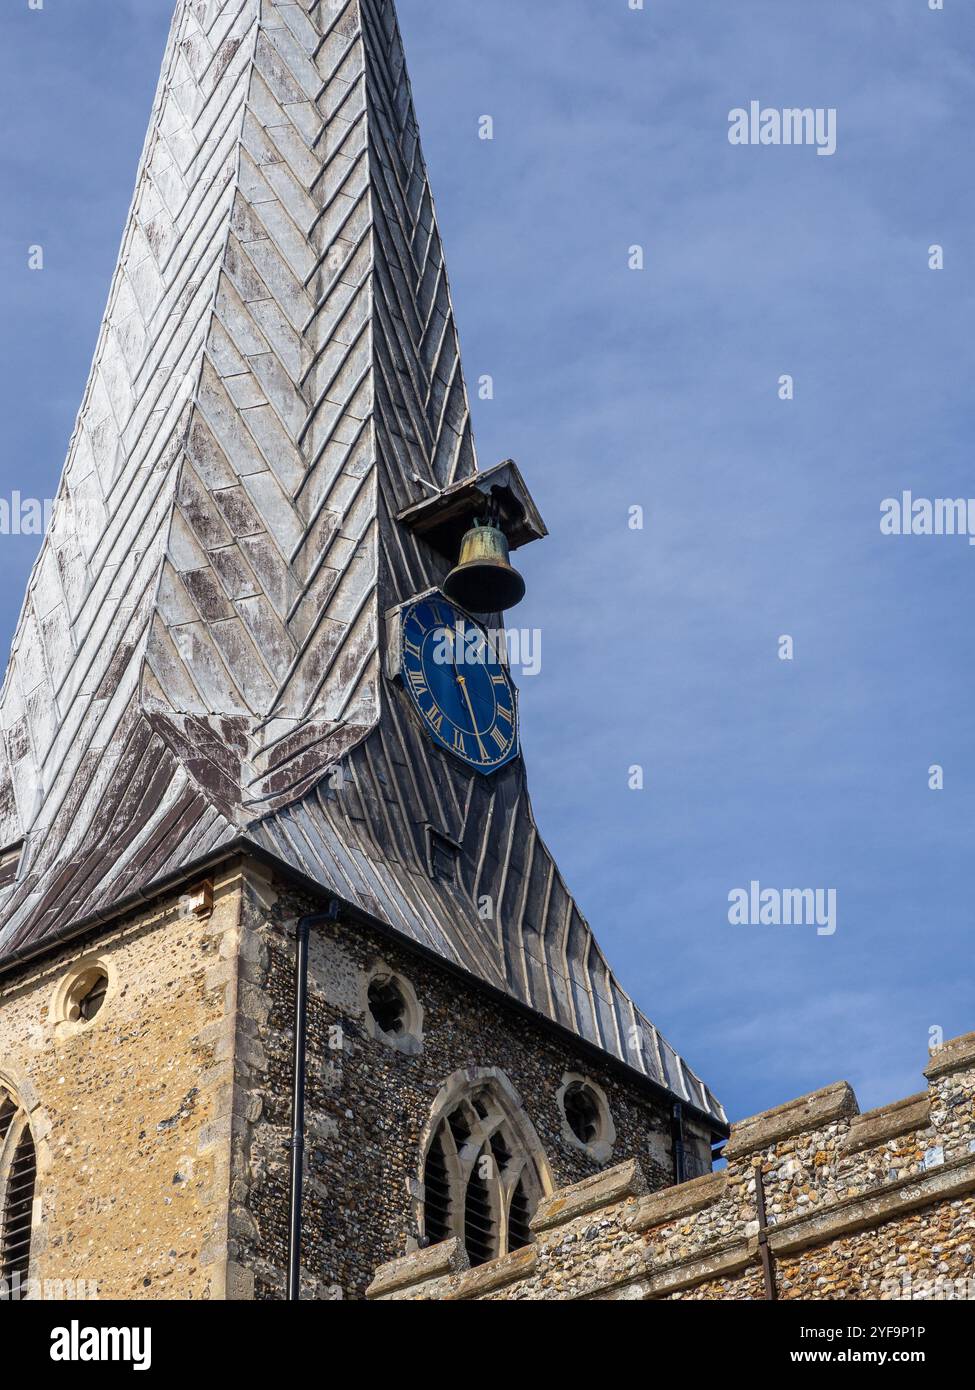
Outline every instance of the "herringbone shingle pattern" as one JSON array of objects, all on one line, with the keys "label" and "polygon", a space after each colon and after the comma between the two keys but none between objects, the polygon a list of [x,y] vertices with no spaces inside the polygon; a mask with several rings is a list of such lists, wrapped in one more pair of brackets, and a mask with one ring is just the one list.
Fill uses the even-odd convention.
[{"label": "herringbone shingle pattern", "polygon": [[[392,0],[183,0],[176,12],[132,206],[91,375],[64,471],[53,523],[32,575],[0,703],[5,759],[0,797],[1,843],[26,842],[19,877],[0,897],[0,955],[27,949],[243,837],[400,931],[620,1057],[717,1119],[721,1109],[616,984],[535,829],[520,761],[490,783],[430,748],[382,670],[385,611],[442,580],[445,562],[394,518],[399,510],[477,471],[456,327]],[[461,845],[456,883],[431,880],[425,842],[430,825]],[[487,895],[498,907],[487,926],[476,906]],[[341,762],[341,789],[323,774]]]}]

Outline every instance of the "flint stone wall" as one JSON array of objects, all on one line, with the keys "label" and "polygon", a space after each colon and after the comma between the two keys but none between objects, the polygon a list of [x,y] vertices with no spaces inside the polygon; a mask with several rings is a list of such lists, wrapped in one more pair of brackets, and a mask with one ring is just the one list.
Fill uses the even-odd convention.
[{"label": "flint stone wall", "polygon": [[[754,1300],[768,1297],[760,1256],[760,1240],[768,1241],[777,1298],[808,1300],[975,1298],[975,1036],[974,1032],[949,1042],[929,1059],[927,1091],[862,1115],[849,1085],[841,1082],[733,1126],[724,1171],[653,1193],[638,1163],[630,1161],[585,1182],[563,1189],[542,1204],[532,1224],[536,1242],[529,1249],[472,1270],[455,1240],[390,1263],[378,1271],[368,1296],[382,1300],[478,1300],[580,1299],[595,1300]],[[759,1226],[758,1175],[765,1193],[766,1226]]]},{"label": "flint stone wall", "polygon": [[[500,1070],[514,1089],[541,1142],[554,1186],[571,1184],[603,1171],[624,1157],[638,1156],[649,1191],[674,1182],[670,1102],[654,1095],[623,1069],[546,1026],[394,940],[356,922],[313,927],[310,939],[307,1116],[304,1195],[303,1299],[363,1298],[376,1266],[417,1245],[420,1235],[422,1137],[439,1091],[458,1071]],[[253,874],[243,908],[231,1250],[240,1296],[275,1300],[283,1295],[287,1245],[288,1179],[294,992],[294,922],[302,912],[321,910],[323,904],[295,894],[285,884]],[[366,982],[377,968],[399,974],[412,986],[423,1012],[422,1046],[412,1054],[394,1049],[371,1029],[366,1009]],[[582,1074],[603,1088],[616,1130],[612,1152],[599,1162],[571,1141],[556,1097],[566,1073]],[[710,1167],[710,1134],[688,1117],[687,1139],[691,1161]]]}]

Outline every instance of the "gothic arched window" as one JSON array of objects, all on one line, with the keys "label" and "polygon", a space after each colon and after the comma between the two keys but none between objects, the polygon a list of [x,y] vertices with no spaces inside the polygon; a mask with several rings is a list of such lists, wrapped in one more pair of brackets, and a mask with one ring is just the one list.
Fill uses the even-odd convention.
[{"label": "gothic arched window", "polygon": [[29,1271],[36,1169],[36,1158],[34,1142],[26,1116],[6,1091],[0,1089],[0,1277],[8,1290],[27,1284]]},{"label": "gothic arched window", "polygon": [[530,1221],[541,1196],[552,1188],[538,1140],[513,1091],[495,1071],[462,1087],[448,1084],[434,1108],[423,1164],[423,1232],[429,1245],[455,1236],[461,1239],[473,1267],[531,1243]]}]

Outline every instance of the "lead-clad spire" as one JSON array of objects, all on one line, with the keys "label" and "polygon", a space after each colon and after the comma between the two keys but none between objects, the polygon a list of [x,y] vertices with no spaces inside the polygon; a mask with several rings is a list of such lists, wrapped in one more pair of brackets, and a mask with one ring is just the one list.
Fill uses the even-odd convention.
[{"label": "lead-clad spire", "polygon": [[[432,751],[404,716],[381,671],[386,609],[442,580],[447,563],[414,526],[396,520],[478,472],[446,273],[392,0],[182,0],[174,19],[133,201],[90,378],[68,454],[52,526],[31,578],[0,702],[5,759],[0,786],[0,884],[0,956],[32,947],[235,844],[248,840],[354,904],[647,1071],[700,1109],[719,1115],[706,1091],[618,989],[535,831],[520,763],[491,790]],[[516,938],[501,921],[487,933],[472,904],[492,873],[498,893],[521,903]],[[431,883],[426,839],[432,828],[461,847],[455,883]],[[325,771],[342,760],[349,778],[342,796],[328,792]],[[520,863],[529,836],[533,862]]]},{"label": "lead-clad spire", "polygon": [[[469,413],[442,254],[392,4],[363,0],[362,6],[249,0],[184,0],[175,17],[131,212],[89,383],[64,472],[55,525],[33,573],[2,700],[10,773],[3,839],[31,835],[31,850],[73,854],[84,843],[111,768],[141,731],[169,746],[228,823],[241,824],[297,790],[377,721],[377,583],[382,545],[380,518],[428,495],[416,475],[439,489],[476,470]],[[397,563],[420,587],[429,574],[412,547]],[[159,800],[176,807],[192,794],[179,776]]]}]

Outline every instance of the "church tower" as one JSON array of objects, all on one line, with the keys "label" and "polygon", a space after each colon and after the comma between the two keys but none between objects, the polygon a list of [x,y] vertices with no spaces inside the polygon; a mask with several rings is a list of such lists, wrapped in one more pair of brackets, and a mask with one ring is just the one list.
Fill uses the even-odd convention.
[{"label": "church tower", "polygon": [[358,1298],[383,1260],[457,1235],[476,1264],[530,1243],[533,1207],[547,1192],[635,1156],[661,1187],[709,1169],[712,1141],[727,1133],[722,1107],[619,986],[535,827],[518,734],[517,690],[499,641],[500,613],[466,612],[451,575],[468,531],[489,528],[502,553],[543,538],[546,529],[515,463],[479,468],[445,265],[392,0],[179,0],[118,264],[48,536],[32,573],[0,701],[0,1276],[90,1284],[104,1297],[284,1297],[290,1268],[306,1298]]}]

